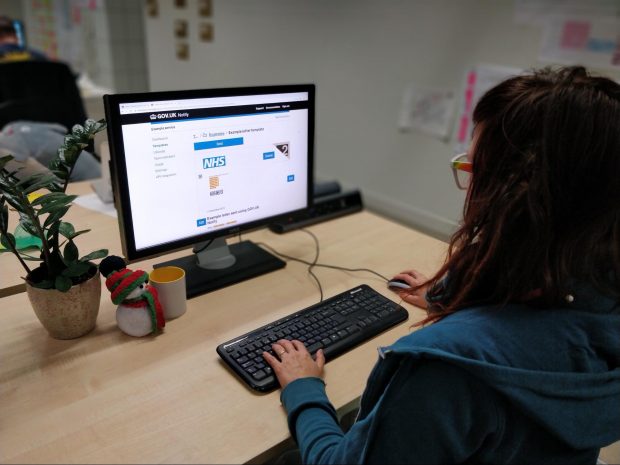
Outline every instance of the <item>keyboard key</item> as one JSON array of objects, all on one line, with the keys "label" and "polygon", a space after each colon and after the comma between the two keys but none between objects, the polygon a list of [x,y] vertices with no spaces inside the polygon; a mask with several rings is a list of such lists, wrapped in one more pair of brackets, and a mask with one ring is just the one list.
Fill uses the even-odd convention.
[{"label": "keyboard key", "polygon": [[315,343],[307,347],[307,350],[312,354],[318,350],[319,349],[323,347],[323,344],[320,342],[315,342]]}]

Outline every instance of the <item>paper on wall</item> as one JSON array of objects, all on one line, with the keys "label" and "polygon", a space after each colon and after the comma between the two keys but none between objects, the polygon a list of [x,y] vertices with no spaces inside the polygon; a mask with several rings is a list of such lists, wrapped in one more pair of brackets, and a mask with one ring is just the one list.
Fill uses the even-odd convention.
[{"label": "paper on wall", "polygon": [[533,24],[543,26],[547,20],[547,16],[552,15],[556,16],[560,15],[576,17],[592,16],[607,17],[620,17],[620,1],[614,0],[515,0],[515,7],[514,14],[515,22],[519,24]]},{"label": "paper on wall", "polygon": [[475,106],[478,101],[486,91],[508,78],[521,74],[522,70],[518,68],[492,65],[477,65],[468,70],[465,74],[465,80],[463,88],[463,93],[457,113],[455,153],[465,152],[469,147],[473,125],[472,117]]},{"label": "paper on wall", "polygon": [[411,84],[404,92],[398,124],[400,130],[407,131],[412,129],[421,131],[439,138],[444,139],[448,137],[455,110],[455,96],[453,90],[421,88]]},{"label": "paper on wall", "polygon": [[580,64],[586,66],[620,70],[620,17],[578,17],[554,16],[547,18],[545,25],[539,58],[542,61],[565,64]]}]

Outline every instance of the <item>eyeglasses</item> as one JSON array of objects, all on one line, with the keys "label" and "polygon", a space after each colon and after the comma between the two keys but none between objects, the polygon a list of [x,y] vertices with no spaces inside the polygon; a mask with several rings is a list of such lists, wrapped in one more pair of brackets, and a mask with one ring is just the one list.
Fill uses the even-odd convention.
[{"label": "eyeglasses", "polygon": [[458,188],[464,190],[468,188],[471,176],[472,170],[472,162],[467,161],[467,153],[461,153],[452,158],[450,161],[455,181]]}]

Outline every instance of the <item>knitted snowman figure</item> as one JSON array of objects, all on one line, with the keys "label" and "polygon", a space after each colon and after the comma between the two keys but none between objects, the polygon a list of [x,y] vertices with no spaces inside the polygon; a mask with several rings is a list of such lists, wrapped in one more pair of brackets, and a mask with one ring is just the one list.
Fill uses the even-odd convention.
[{"label": "knitted snowman figure", "polygon": [[119,328],[125,333],[131,336],[140,337],[153,333],[158,333],[165,325],[162,308],[159,302],[156,289],[148,284],[148,273],[141,270],[133,271],[127,268],[123,258],[116,256],[110,256],[101,261],[99,268],[101,272],[106,278],[106,286],[111,293],[111,301],[117,305],[116,318]]}]

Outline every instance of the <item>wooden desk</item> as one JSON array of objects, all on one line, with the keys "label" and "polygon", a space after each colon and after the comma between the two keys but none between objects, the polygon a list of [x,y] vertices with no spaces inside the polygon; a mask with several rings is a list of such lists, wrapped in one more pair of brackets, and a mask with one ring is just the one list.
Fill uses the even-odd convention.
[{"label": "wooden desk", "polygon": [[[133,338],[122,334],[115,324],[115,309],[104,286],[96,330],[77,340],[61,341],[50,338],[36,318],[24,292],[0,299],[0,311],[3,317],[0,332],[0,412],[0,463],[95,463],[236,463],[265,461],[290,441],[284,410],[279,403],[279,391],[261,395],[249,390],[222,363],[214,350],[218,344],[318,301],[319,293],[304,264],[289,262],[286,268],[188,301],[187,314],[166,324],[165,332],[157,337]],[[446,244],[365,211],[311,227],[320,241],[320,262],[348,267],[367,267],[387,276],[412,266],[430,274],[437,268],[445,252]],[[362,392],[368,375],[377,358],[376,348],[410,332],[411,324],[423,317],[423,312],[409,307],[411,319],[326,365],[327,392],[338,410],[353,403]],[[93,227],[80,244],[84,252],[107,246],[114,253],[120,253],[116,220],[73,206],[70,219],[78,228]],[[315,246],[311,237],[300,231],[278,236],[266,230],[244,235],[244,239],[267,243],[282,253],[308,260],[314,259]],[[392,299],[397,299],[379,278],[367,273],[351,273],[317,267],[326,298],[365,282]],[[160,258],[131,266],[147,270]]]}]

